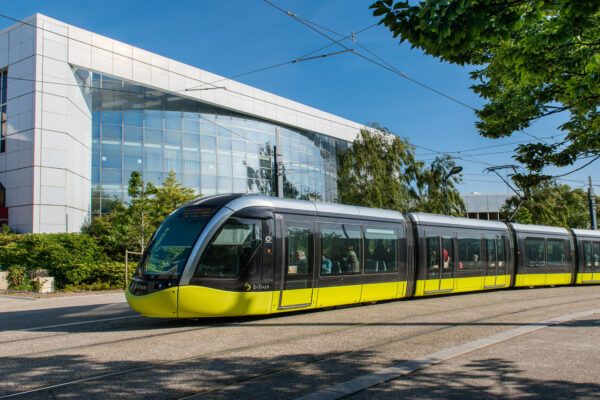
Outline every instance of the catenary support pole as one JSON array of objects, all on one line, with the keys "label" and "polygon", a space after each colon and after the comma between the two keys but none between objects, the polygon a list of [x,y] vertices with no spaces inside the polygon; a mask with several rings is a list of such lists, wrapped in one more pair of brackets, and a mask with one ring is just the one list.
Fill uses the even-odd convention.
[{"label": "catenary support pole", "polygon": [[593,190],[591,176],[588,176],[589,182],[588,195],[589,199],[590,221],[591,225],[591,229],[596,230],[597,228],[596,208],[594,191]]}]

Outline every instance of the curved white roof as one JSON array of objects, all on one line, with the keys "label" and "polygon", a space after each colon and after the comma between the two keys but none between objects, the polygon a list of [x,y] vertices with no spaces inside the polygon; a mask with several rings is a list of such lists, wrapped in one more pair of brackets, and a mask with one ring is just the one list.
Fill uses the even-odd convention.
[{"label": "curved white roof", "polygon": [[434,214],[420,213],[410,213],[411,218],[419,224],[446,225],[458,226],[468,228],[470,228],[504,230],[508,230],[507,224],[503,223],[505,222],[464,218],[462,217],[446,216]]},{"label": "curved white roof", "polygon": [[301,211],[313,215],[335,214],[341,217],[354,218],[374,218],[382,220],[388,220],[391,222],[401,222],[405,220],[402,214],[396,211],[377,209],[330,203],[291,199],[282,198],[251,194],[239,197],[225,206],[235,212],[244,208],[256,206],[276,209],[294,210]]},{"label": "curved white roof", "polygon": [[576,237],[587,237],[600,238],[600,230],[577,229],[576,229],[572,229],[572,231]]},{"label": "curved white roof", "polygon": [[524,232],[534,233],[549,234],[547,233],[557,234],[568,235],[569,231],[565,228],[539,225],[524,224],[516,223],[510,223],[517,233]]}]

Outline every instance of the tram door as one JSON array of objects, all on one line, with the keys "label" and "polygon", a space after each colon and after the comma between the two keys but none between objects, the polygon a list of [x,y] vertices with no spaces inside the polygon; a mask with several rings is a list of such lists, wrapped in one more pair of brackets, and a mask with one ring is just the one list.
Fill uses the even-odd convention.
[{"label": "tram door", "polygon": [[583,263],[584,281],[600,281],[600,243],[596,242],[597,243],[585,241],[587,242],[583,242]]},{"label": "tram door", "polygon": [[496,236],[495,238],[485,238],[486,246],[487,261],[485,267],[486,269],[484,285],[486,288],[503,286],[506,284],[505,255],[504,239],[500,236]]},{"label": "tram door", "polygon": [[498,265],[497,262],[497,254],[496,239],[487,238],[485,239],[486,245],[486,249],[487,257],[485,278],[484,285],[487,288],[496,286],[497,272]]},{"label": "tram door", "polygon": [[307,223],[292,221],[285,221],[283,230],[284,248],[283,254],[282,289],[280,299],[279,308],[298,308],[310,306],[312,302],[314,279],[314,227],[312,223]]},{"label": "tram door", "polygon": [[592,247],[593,249],[593,266],[592,281],[600,281],[600,243],[596,242],[594,242]]},{"label": "tram door", "polygon": [[427,237],[427,274],[425,284],[425,292],[453,291],[454,287],[454,259],[454,249],[452,236],[435,236]]}]

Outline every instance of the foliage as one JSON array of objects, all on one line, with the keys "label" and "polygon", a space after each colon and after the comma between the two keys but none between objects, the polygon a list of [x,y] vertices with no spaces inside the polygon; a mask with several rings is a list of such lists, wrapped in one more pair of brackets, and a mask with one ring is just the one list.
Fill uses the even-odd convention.
[{"label": "foliage", "polygon": [[445,198],[447,193],[450,215],[461,216],[465,211],[465,206],[455,185],[462,181],[461,175],[455,174],[451,176],[444,183],[444,179],[455,166],[454,161],[449,157],[436,157],[429,167],[427,167],[420,171],[417,177],[417,182],[418,194],[414,208],[415,211],[420,211],[439,214],[445,214],[447,210],[445,206],[446,202]]},{"label": "foliage", "polygon": [[[403,211],[410,210],[445,213],[442,177],[455,165],[449,158],[438,158],[426,169],[424,163],[415,160],[413,147],[407,140],[391,134],[387,129],[374,124],[372,131],[367,129],[361,130],[359,136],[348,149],[338,154],[339,165],[338,170],[338,189],[342,203],[370,207]],[[460,212],[464,206],[454,185],[460,178],[453,176],[448,182],[449,202],[454,213]]]},{"label": "foliage", "polygon": [[[0,237],[0,265],[8,266],[10,287],[14,289],[30,291],[36,289],[34,284],[29,277],[29,272],[40,269],[47,269],[50,276],[55,277],[55,288],[64,289],[120,288],[124,287],[125,266],[123,262],[112,261],[106,258],[101,249],[89,235],[78,233],[62,233],[60,234],[40,234],[8,235]],[[131,277],[133,268],[128,272]]]},{"label": "foliage", "polygon": [[133,171],[129,180],[128,193],[131,199],[127,207],[124,211],[124,215],[127,219],[127,225],[122,227],[136,239],[138,249],[143,250],[147,240],[155,229],[152,229],[151,217],[149,218],[150,211],[151,197],[156,194],[156,187],[150,182],[146,183],[143,181],[140,172]]},{"label": "foliage", "polygon": [[4,225],[0,225],[0,235],[7,235],[13,233],[12,229],[6,224],[2,224]]},{"label": "foliage", "polygon": [[516,159],[527,166],[532,174],[518,177],[521,185],[532,186],[549,177],[542,173],[547,165],[569,166],[579,159],[600,157],[600,112],[597,107],[600,96],[600,2],[593,0],[508,1],[500,0],[475,0],[453,1],[429,0],[410,6],[408,1],[381,0],[374,3],[371,7],[375,16],[383,16],[381,21],[393,34],[432,55],[450,63],[482,66],[471,73],[471,78],[478,82],[470,88],[488,102],[479,110],[475,110],[479,120],[476,125],[481,135],[492,138],[508,137],[515,132],[530,127],[533,121],[558,113],[568,113],[568,120],[558,127],[564,135],[563,139],[555,143],[531,143],[518,146]]},{"label": "foliage", "polygon": [[174,172],[170,171],[162,186],[154,188],[154,195],[150,200],[149,205],[150,205],[148,214],[150,218],[149,222],[152,229],[151,234],[173,210],[197,197],[193,189],[182,186],[177,180]]},{"label": "foliage", "polygon": [[96,216],[82,226],[81,232],[93,237],[98,247],[102,249],[107,258],[113,260],[124,260],[125,249],[137,249],[138,244],[129,227],[129,219],[126,213],[126,207],[121,203],[112,209],[109,213]]},{"label": "foliage", "polygon": [[[573,189],[566,185],[561,185],[554,182],[544,182],[539,185],[531,189],[528,200],[524,202],[522,209],[516,214],[515,222],[571,228],[589,229],[590,225],[589,219],[588,196],[586,192],[580,189]],[[501,210],[501,218],[507,219],[520,201],[516,195],[507,200]]]},{"label": "foliage", "polygon": [[13,290],[28,291],[34,291],[34,285],[29,276],[26,268],[20,265],[12,265],[8,267],[8,285],[9,289]]},{"label": "foliage", "polygon": [[94,217],[82,227],[82,232],[90,235],[95,238],[107,257],[112,260],[123,260],[126,249],[135,249],[141,252],[150,237],[167,215],[175,209],[197,197],[192,189],[184,187],[176,181],[175,173],[171,171],[161,187],[157,187],[150,183],[145,183],[138,172],[134,171],[129,181],[128,193],[131,200],[125,204],[116,204],[109,213]]},{"label": "foliage", "polygon": [[373,132],[367,129],[362,129],[352,146],[338,154],[338,178],[337,182],[339,195],[342,203],[383,209],[402,210],[408,209],[411,200],[417,196],[414,190],[410,185],[416,178],[419,167],[414,157],[414,150],[407,140],[403,140],[392,134],[386,129],[375,126]]}]

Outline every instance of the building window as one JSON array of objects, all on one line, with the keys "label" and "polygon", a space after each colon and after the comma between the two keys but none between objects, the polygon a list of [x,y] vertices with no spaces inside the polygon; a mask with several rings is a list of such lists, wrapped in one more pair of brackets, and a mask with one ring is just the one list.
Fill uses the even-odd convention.
[{"label": "building window", "polygon": [[5,71],[0,71],[0,153],[4,153],[6,150],[6,143],[7,121],[7,80],[8,70],[3,70]]},{"label": "building window", "polygon": [[279,135],[283,157],[283,197],[337,202],[338,198],[337,189],[337,153],[348,146],[347,142],[315,133],[273,124],[253,117],[94,73],[92,77],[92,210],[94,214],[107,213],[118,202],[128,200],[127,185],[132,171],[140,172],[144,180],[160,186],[169,171],[175,171],[178,181],[204,195],[223,193],[259,193],[274,195],[275,188],[274,146]]}]

